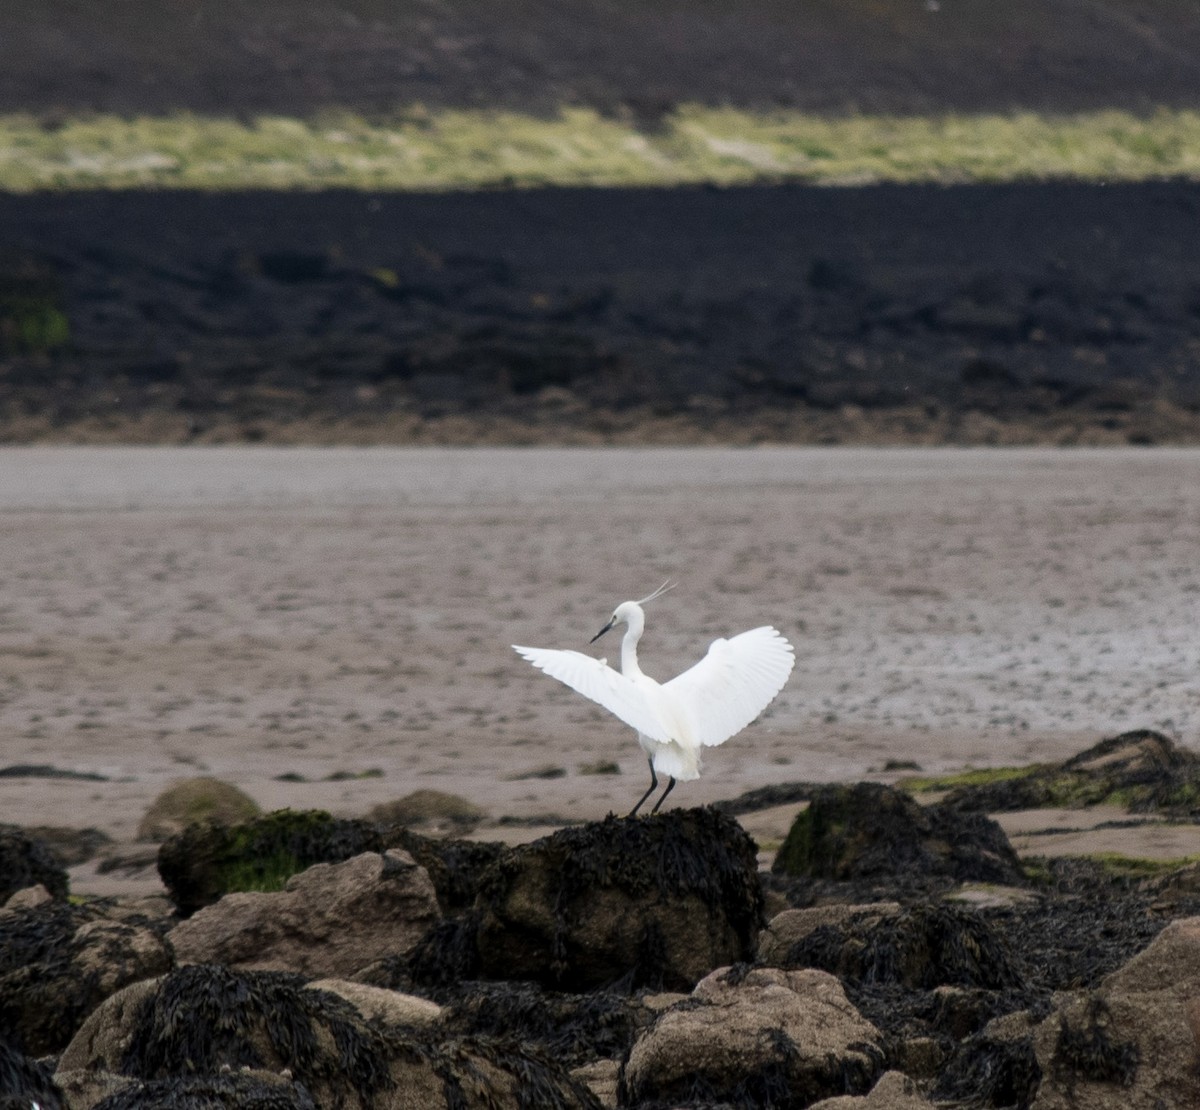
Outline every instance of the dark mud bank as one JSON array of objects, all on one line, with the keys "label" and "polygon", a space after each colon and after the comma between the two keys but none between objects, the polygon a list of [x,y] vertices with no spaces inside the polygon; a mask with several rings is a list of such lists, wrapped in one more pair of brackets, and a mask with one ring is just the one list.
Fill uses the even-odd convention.
[{"label": "dark mud bank", "polygon": [[663,190],[542,190],[451,195],[104,193],[0,198],[0,439],[420,442],[432,439],[547,441],[622,439],[836,442],[1200,442],[1200,268],[1192,251],[1200,185],[1168,182],[1136,185],[1029,184],[988,187],[748,188]]}]

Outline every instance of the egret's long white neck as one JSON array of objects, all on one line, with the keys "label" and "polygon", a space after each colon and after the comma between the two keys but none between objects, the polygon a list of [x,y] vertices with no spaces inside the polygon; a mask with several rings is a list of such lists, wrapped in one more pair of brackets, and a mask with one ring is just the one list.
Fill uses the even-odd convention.
[{"label": "egret's long white neck", "polygon": [[637,647],[644,628],[644,612],[640,607],[633,603],[625,617],[627,628],[622,641],[621,650],[621,670],[623,674],[633,677],[640,676],[641,672],[637,656]]}]

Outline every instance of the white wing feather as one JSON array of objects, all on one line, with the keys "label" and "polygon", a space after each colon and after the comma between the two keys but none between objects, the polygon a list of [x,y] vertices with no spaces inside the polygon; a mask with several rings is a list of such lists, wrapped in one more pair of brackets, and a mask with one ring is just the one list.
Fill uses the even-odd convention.
[{"label": "white wing feather", "polygon": [[629,678],[600,661],[577,651],[533,648],[513,645],[515,651],[539,669],[605,708],[640,733],[661,742],[673,739],[645,693]]},{"label": "white wing feather", "polygon": [[774,628],[764,625],[728,639],[716,639],[700,662],[664,685],[688,719],[692,736],[704,745],[716,746],[735,735],[757,718],[784,686],[794,665],[794,652],[790,643]]}]

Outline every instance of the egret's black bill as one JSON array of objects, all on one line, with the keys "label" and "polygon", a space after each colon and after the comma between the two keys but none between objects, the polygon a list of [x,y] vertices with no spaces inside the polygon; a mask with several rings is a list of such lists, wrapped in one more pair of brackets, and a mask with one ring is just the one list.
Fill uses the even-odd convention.
[{"label": "egret's black bill", "polygon": [[614,618],[607,623],[588,643],[593,643],[611,629],[616,622]]}]

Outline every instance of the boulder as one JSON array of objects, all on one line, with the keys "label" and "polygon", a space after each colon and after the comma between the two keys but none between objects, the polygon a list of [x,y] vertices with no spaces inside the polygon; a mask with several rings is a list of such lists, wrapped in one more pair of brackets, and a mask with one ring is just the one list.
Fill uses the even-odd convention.
[{"label": "boulder", "polygon": [[[895,983],[919,990],[947,985],[1000,990],[1019,986],[1022,978],[1004,935],[980,913],[947,903],[919,903],[896,912],[883,913],[876,911],[846,915],[839,923],[820,924],[782,951],[776,950],[776,960],[781,967],[817,967],[854,982]],[[819,917],[823,908],[796,912]]]},{"label": "boulder", "polygon": [[1041,1079],[1041,1071],[1034,1051],[1033,1034],[1038,1018],[1030,1011],[1014,1011],[992,1019],[982,1030],[957,1044],[950,1060],[941,1070],[932,1092],[934,1102],[991,1107],[1030,1107]]},{"label": "boulder", "polygon": [[784,910],[771,919],[759,942],[758,963],[769,966],[784,966],[788,952],[818,929],[827,926],[843,929],[852,922],[875,924],[884,916],[893,917],[902,912],[899,902],[877,902],[862,904],[833,903],[799,909]]},{"label": "boulder", "polygon": [[883,1050],[878,1031],[861,1017],[836,979],[824,972],[747,968],[714,971],[697,985],[690,998],[665,1012],[632,1048],[621,1081],[623,1106],[658,1100],[671,1103],[702,1101],[801,1109],[824,1097],[868,1092],[882,1068]]},{"label": "boulder", "polygon": [[0,910],[0,913],[9,913],[32,908],[53,900],[53,896],[40,883],[33,886],[24,888],[11,895]]},{"label": "boulder", "polygon": [[347,860],[364,852],[380,852],[385,846],[378,830],[366,822],[335,819],[325,812],[280,810],[239,825],[192,824],[162,844],[158,854],[158,871],[181,915],[186,916],[234,891],[280,891],[289,878],[315,864]]},{"label": "boulder", "polygon": [[[189,965],[153,982],[138,984],[108,999],[85,1023],[58,1062],[64,1082],[83,1073],[112,1073],[136,1080],[142,1090],[164,1092],[163,1102],[135,1102],[128,1105],[222,1106],[224,1102],[187,1102],[180,1097],[180,1079],[204,1084],[229,1073],[253,1072],[284,1073],[290,1085],[279,1093],[279,1107],[298,1105],[292,1084],[301,1085],[316,1105],[358,1110],[506,1110],[533,1105],[564,1110],[595,1110],[597,1104],[583,1082],[571,1078],[556,1062],[510,1041],[446,1037],[439,1029],[386,1027],[365,1017],[353,1004],[329,991],[310,989],[300,976],[276,972],[239,972],[213,965]],[[78,1102],[71,1110],[90,1110],[94,1103]],[[128,1088],[111,1097],[128,1097]]]},{"label": "boulder", "polygon": [[94,827],[77,828],[68,826],[27,826],[24,831],[31,837],[44,843],[60,863],[69,868],[94,858],[113,844],[112,838],[102,831]]},{"label": "boulder", "polygon": [[[72,1109],[90,1106],[97,1110],[319,1110],[305,1086],[285,1076],[252,1068],[214,1076],[184,1076],[145,1081],[127,1079],[100,1072],[72,1073],[69,1093]],[[95,1095],[109,1091],[96,1101]]]},{"label": "boulder", "polygon": [[310,981],[306,989],[327,991],[348,1001],[364,1018],[383,1027],[432,1027],[443,1020],[444,1009],[436,1003],[410,994],[343,979],[328,978]]},{"label": "boulder", "polygon": [[289,879],[284,890],[276,893],[234,893],[201,910],[173,929],[168,938],[180,963],[217,963],[246,969],[290,971],[319,976],[348,977],[381,958],[406,955],[441,916],[433,886],[426,872],[406,852],[391,850],[385,853],[364,853],[342,863],[315,865]]},{"label": "boulder", "polygon": [[557,990],[586,991],[615,984],[686,990],[716,966],[753,958],[762,919],[763,895],[758,881],[755,844],[733,819],[710,809],[675,810],[645,818],[616,818],[569,828],[504,854],[486,871],[472,916],[458,932],[447,932],[439,941],[450,955],[424,952],[426,969],[471,959],[480,979],[528,979]]},{"label": "boulder", "polygon": [[572,1069],[571,1074],[577,1080],[585,1084],[600,1104],[606,1110],[618,1110],[618,1098],[620,1075],[620,1064],[617,1060],[601,1059]]},{"label": "boulder", "polygon": [[481,842],[450,838],[424,836],[402,825],[395,825],[380,830],[384,847],[405,849],[428,872],[436,890],[439,903],[446,914],[460,913],[470,908],[478,895],[483,876],[491,865],[511,850],[506,845],[494,842]]},{"label": "boulder", "polygon": [[377,804],[366,815],[366,819],[380,825],[400,825],[419,828],[431,835],[463,834],[472,831],[486,816],[485,811],[468,800],[458,795],[430,789],[421,789],[394,800]]},{"label": "boulder", "polygon": [[250,821],[261,813],[261,808],[251,797],[234,785],[209,777],[201,776],[174,782],[158,795],[147,810],[138,826],[137,837],[139,841],[160,842],[181,832],[190,825],[207,823],[228,826]]},{"label": "boulder", "polygon": [[68,876],[66,870],[47,845],[15,825],[0,824],[0,905],[4,904],[13,893],[40,884],[55,898],[65,898],[68,891]]},{"label": "boulder", "polygon": [[[623,1059],[639,1034],[649,1027],[664,1007],[655,996],[641,997],[605,991],[572,994],[545,990],[530,982],[476,982],[457,984],[446,1006],[445,1021],[447,1029],[469,1036],[514,1036],[524,1043],[535,1045],[570,1068],[601,1058]],[[687,996],[670,995],[673,1001]]]},{"label": "boulder", "polygon": [[1200,756],[1181,747],[1161,733],[1143,728],[1108,738],[1062,763],[1032,767],[998,781],[957,788],[946,797],[946,804],[981,812],[1001,812],[1028,809],[1106,804],[1121,805],[1134,812],[1165,812],[1187,817],[1200,811]]},{"label": "boulder", "polygon": [[1110,975],[1094,990],[1057,996],[1055,1009],[1034,1032],[1034,1046],[1043,1077],[1034,1104],[1035,1110],[1063,1110],[1085,1105],[1091,1110],[1149,1110],[1163,1106],[1200,1106],[1200,1030],[1192,1003],[1200,994],[1200,917],[1173,920],[1146,949]]},{"label": "boulder", "polygon": [[851,785],[830,785],[814,790],[810,805],[797,816],[773,864],[773,871],[795,876],[842,881],[877,880],[900,888],[922,880],[938,880],[945,884],[968,881],[1021,885],[1025,879],[1018,859],[1000,826],[982,814],[962,812],[946,804],[924,807],[900,790],[874,783],[859,783]]},{"label": "boulder", "polygon": [[166,921],[123,911],[104,902],[74,906],[57,900],[0,913],[0,1028],[12,1032],[26,1052],[39,1056],[62,1050],[86,1018],[105,998],[131,983],[165,973],[173,964],[171,953],[164,939]]},{"label": "boulder", "polygon": [[934,1105],[921,1095],[915,1081],[898,1071],[888,1071],[883,1074],[869,1093],[864,1096],[845,1095],[821,1100],[811,1105],[810,1110],[926,1110]]}]

